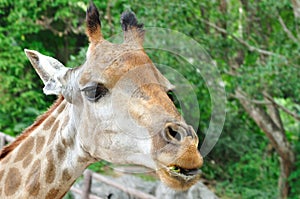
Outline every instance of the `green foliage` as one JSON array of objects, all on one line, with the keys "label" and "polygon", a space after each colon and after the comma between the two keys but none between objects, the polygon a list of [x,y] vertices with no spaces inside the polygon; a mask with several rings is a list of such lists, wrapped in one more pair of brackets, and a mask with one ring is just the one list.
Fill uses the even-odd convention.
[{"label": "green foliage", "polygon": [[100,161],[90,165],[88,168],[95,172],[97,172],[102,173],[106,171],[103,169],[108,169],[106,168],[110,166],[110,163],[106,161],[102,160],[103,161]]},{"label": "green foliage", "polygon": [[[229,176],[234,176],[232,180],[227,180],[220,184],[220,188],[224,191],[228,193],[229,195],[233,193],[235,194],[237,193],[243,197],[241,198],[278,198],[277,191],[278,166],[278,162],[276,159],[276,155],[268,156],[260,151],[253,151],[254,154],[245,154],[238,162],[234,163],[229,167],[227,171]],[[262,186],[264,189],[262,190]]]},{"label": "green foliage", "polygon": [[211,181],[215,181],[217,194],[225,198],[274,198],[278,195],[277,190],[277,179],[279,174],[277,157],[273,150],[269,148],[268,140],[255,124],[249,119],[247,114],[239,111],[239,105],[233,101],[228,105],[227,118],[224,128],[224,132],[211,153],[206,157],[206,161],[203,168],[203,177]]},{"label": "green foliage", "polygon": [[63,199],[73,199],[74,198],[70,192],[67,192],[65,196],[64,195]]},{"label": "green foliage", "polygon": [[[299,190],[300,184],[300,180],[299,182],[300,176],[300,152],[300,143],[298,139],[295,147],[296,155],[296,160],[295,167],[296,169],[292,173],[288,179],[291,185],[291,199],[299,199],[300,197],[300,188]],[[299,138],[299,133],[298,136]]]}]

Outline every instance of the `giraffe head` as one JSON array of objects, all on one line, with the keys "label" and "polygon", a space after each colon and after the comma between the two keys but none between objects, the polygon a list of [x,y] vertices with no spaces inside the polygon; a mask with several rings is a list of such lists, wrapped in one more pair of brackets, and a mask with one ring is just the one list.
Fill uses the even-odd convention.
[{"label": "giraffe head", "polygon": [[123,13],[121,17],[121,23],[124,35],[124,42],[120,44],[113,44],[104,39],[101,32],[101,25],[97,8],[92,3],[87,11],[86,18],[87,27],[86,32],[90,42],[85,62],[79,68],[67,68],[57,60],[32,50],[25,50],[27,56],[44,83],[44,94],[62,95],[72,107],[69,114],[78,140],[83,150],[90,154],[96,160],[104,159],[113,163],[142,165],[156,170],[161,180],[172,188],[179,190],[185,190],[197,182],[199,176],[198,169],[202,166],[203,160],[197,148],[198,144],[198,138],[192,127],[185,122],[167,93],[174,88],[168,80],[159,72],[145,52],[142,46],[144,33],[143,25],[138,23],[133,13],[129,12]]}]

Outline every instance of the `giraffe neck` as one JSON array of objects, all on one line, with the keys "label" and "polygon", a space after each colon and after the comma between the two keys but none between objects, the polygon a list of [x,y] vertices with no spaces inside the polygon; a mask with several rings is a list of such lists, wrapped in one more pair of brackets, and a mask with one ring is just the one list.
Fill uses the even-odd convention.
[{"label": "giraffe neck", "polygon": [[[21,136],[5,150],[6,154],[4,158],[1,153],[0,166],[0,184],[5,185],[0,187],[0,198],[43,198],[52,199],[61,198],[67,192],[74,182],[82,173],[89,164],[95,161],[81,148],[80,144],[76,138],[77,133],[71,117],[69,113],[72,105],[67,103],[64,99],[61,101],[42,122],[34,127],[30,127],[31,132],[25,132],[26,135]],[[9,147],[14,147],[9,149]]]}]

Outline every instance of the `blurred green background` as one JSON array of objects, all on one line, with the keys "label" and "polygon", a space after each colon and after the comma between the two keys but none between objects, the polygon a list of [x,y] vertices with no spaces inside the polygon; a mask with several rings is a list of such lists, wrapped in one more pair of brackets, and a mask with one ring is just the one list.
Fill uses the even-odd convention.
[{"label": "blurred green background", "polygon": [[[124,10],[131,10],[135,12],[140,22],[144,23],[146,27],[160,27],[176,30],[194,39],[202,46],[219,68],[227,92],[226,120],[222,135],[213,150],[205,159],[203,170],[203,181],[222,198],[300,198],[300,140],[300,96],[300,0],[216,0],[186,1],[168,0],[145,2],[136,0],[126,1],[109,0],[105,1],[94,1],[100,12],[103,35],[107,38],[121,32],[120,15]],[[17,2],[10,0],[0,0],[0,131],[15,136],[32,123],[36,117],[47,109],[56,97],[43,95],[43,84],[31,66],[23,51],[24,48],[34,49],[44,54],[55,57],[67,66],[72,67],[78,66],[84,62],[88,43],[85,33],[85,12],[89,1],[61,0],[25,0]],[[148,54],[154,62],[171,66],[185,76],[195,87],[201,114],[198,132],[201,143],[208,127],[211,115],[211,99],[204,80],[194,71],[184,66],[189,64],[167,52],[148,50]],[[286,165],[289,171],[287,176],[282,178],[286,183],[286,188],[278,187],[278,181]],[[276,143],[276,132],[277,128],[282,140]],[[288,151],[292,155],[288,156],[283,151]],[[258,113],[253,115],[253,111]]]}]

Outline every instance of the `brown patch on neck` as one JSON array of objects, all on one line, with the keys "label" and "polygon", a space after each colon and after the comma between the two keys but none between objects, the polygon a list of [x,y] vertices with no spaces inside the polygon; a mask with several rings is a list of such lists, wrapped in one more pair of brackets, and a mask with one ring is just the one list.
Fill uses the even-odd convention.
[{"label": "brown patch on neck", "polygon": [[22,179],[21,174],[18,169],[13,167],[9,169],[8,174],[5,181],[4,186],[4,192],[6,196],[10,196],[14,194],[14,193],[18,191],[18,189],[21,184]]},{"label": "brown patch on neck", "polygon": [[57,197],[59,192],[59,189],[52,188],[47,194],[46,197],[46,199],[52,199]]},{"label": "brown patch on neck", "polygon": [[36,129],[40,124],[44,122],[59,105],[63,102],[64,98],[63,96],[59,96],[59,97],[53,105],[49,108],[47,112],[37,118],[33,125],[32,125],[26,129],[25,130],[19,137],[17,137],[15,141],[9,145],[3,148],[0,152],[0,161],[2,160],[12,151]]}]

